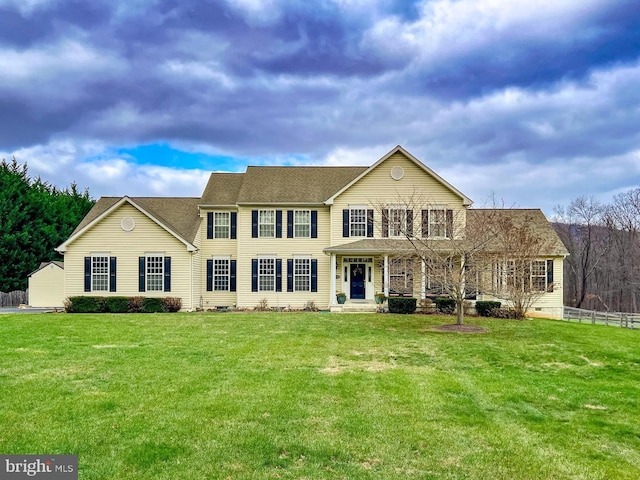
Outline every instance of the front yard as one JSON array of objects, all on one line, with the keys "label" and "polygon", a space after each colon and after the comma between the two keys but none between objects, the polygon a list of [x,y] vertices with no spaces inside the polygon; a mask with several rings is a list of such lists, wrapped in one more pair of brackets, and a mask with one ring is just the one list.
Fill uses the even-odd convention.
[{"label": "front yard", "polygon": [[451,317],[350,314],[199,314],[68,315],[64,314],[0,315],[0,454],[78,454],[81,479],[404,479],[409,478],[530,479],[638,479],[640,470],[640,331],[541,320],[519,321],[468,319],[469,324],[485,327],[486,334],[439,333],[429,327],[453,321]]}]

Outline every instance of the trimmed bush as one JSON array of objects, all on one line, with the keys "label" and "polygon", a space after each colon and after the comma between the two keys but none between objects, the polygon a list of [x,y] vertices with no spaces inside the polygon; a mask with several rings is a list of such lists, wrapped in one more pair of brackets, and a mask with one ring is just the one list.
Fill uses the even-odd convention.
[{"label": "trimmed bush", "polygon": [[165,312],[165,309],[162,298],[158,298],[152,297],[154,298],[144,297],[142,305],[142,313],[158,313]]},{"label": "trimmed bush", "polygon": [[177,297],[166,297],[162,299],[165,312],[177,312],[182,308],[181,298]]},{"label": "trimmed bush", "polygon": [[142,313],[143,311],[143,307],[144,297],[140,296],[135,296],[137,297],[130,297],[128,300],[128,312],[131,313]]},{"label": "trimmed bush", "polygon": [[438,313],[445,314],[449,315],[455,313],[456,304],[455,300],[451,298],[447,297],[439,297],[435,299],[436,308]]},{"label": "trimmed bush", "polygon": [[517,311],[511,308],[496,308],[491,310],[489,316],[498,319],[521,319],[521,318]]},{"label": "trimmed bush", "polygon": [[416,310],[417,302],[417,298],[407,297],[388,297],[388,307],[390,313],[409,314],[413,314]]},{"label": "trimmed bush", "polygon": [[67,299],[65,303],[65,311],[68,313],[100,313],[106,311],[105,298],[103,297],[81,296],[74,296]]},{"label": "trimmed bush", "polygon": [[126,297],[107,297],[104,299],[107,312],[116,313],[128,313],[128,307],[129,299]]},{"label": "trimmed bush", "polygon": [[497,301],[476,301],[475,309],[479,316],[487,317],[491,317],[491,311],[495,309],[499,309],[501,306],[501,302]]}]

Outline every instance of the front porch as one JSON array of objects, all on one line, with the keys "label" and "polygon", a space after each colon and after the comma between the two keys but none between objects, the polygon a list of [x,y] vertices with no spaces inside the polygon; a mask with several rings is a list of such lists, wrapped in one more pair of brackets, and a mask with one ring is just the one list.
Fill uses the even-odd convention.
[{"label": "front porch", "polygon": [[348,300],[343,304],[332,304],[330,307],[330,311],[333,313],[376,313],[381,305],[377,305],[374,300]]}]

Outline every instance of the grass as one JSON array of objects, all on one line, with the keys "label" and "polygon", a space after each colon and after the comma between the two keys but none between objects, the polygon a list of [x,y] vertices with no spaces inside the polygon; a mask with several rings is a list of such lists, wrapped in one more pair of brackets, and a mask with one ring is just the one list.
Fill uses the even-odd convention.
[{"label": "grass", "polygon": [[0,315],[0,454],[78,454],[81,479],[407,479],[640,479],[640,331],[540,320],[516,321],[469,319],[468,323],[485,327],[486,334],[442,333],[429,328],[453,320],[435,316],[291,314],[248,314],[78,315]]}]

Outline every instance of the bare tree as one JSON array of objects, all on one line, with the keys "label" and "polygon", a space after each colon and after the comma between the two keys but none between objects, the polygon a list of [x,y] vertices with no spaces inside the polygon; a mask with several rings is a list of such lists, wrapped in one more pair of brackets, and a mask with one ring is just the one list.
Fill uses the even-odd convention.
[{"label": "bare tree", "polygon": [[557,240],[557,236],[540,210],[519,210],[498,208],[486,209],[446,208],[420,193],[415,191],[405,196],[399,196],[393,203],[376,203],[376,209],[382,218],[380,235],[384,238],[384,249],[391,253],[390,267],[399,266],[406,272],[410,268],[424,268],[427,292],[445,294],[456,302],[457,324],[464,324],[464,304],[471,294],[483,293],[506,300],[511,304],[519,316],[523,316],[535,301],[546,292],[548,263],[540,257],[552,251],[552,243]]},{"label": "bare tree", "polygon": [[610,247],[609,237],[606,233],[605,212],[605,207],[593,197],[580,196],[572,201],[566,210],[560,207],[556,207],[556,216],[559,223],[556,230],[571,253],[565,263],[568,268],[567,275],[568,279],[566,289],[572,292],[570,298],[565,298],[566,302],[578,308],[583,307],[584,301],[597,292],[590,292],[590,286]]},{"label": "bare tree", "polygon": [[543,257],[557,251],[557,236],[540,210],[494,210],[491,219],[495,236],[486,255],[492,259],[492,269],[490,277],[485,271],[482,291],[494,297],[505,300],[511,305],[517,318],[524,318],[533,305],[546,293],[553,290],[555,282],[550,281],[553,270],[553,260]]}]

